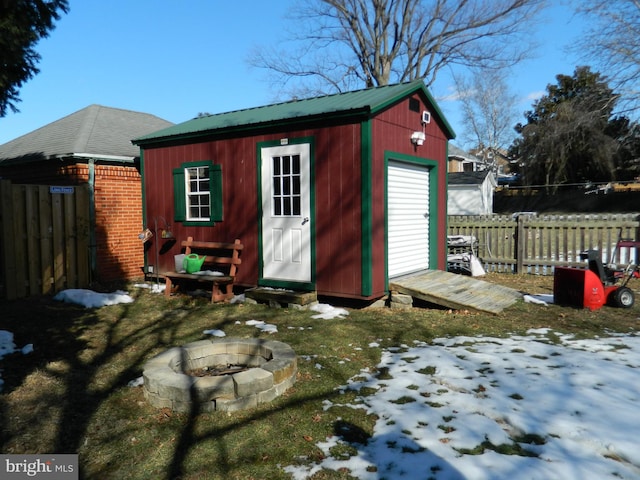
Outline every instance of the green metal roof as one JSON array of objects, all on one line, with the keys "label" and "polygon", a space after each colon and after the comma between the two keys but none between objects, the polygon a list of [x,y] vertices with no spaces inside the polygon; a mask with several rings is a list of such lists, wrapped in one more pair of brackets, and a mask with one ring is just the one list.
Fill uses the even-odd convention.
[{"label": "green metal roof", "polygon": [[432,97],[427,90],[422,79],[411,82],[371,88],[351,92],[292,101],[259,107],[200,117],[152,133],[135,139],[132,142],[141,146],[180,138],[195,137],[202,135],[259,128],[267,125],[272,126],[289,124],[318,119],[331,119],[349,117],[357,117],[368,118],[407,96],[419,91],[424,94],[435,111],[433,113],[443,122],[448,138],[454,138],[455,134]]}]

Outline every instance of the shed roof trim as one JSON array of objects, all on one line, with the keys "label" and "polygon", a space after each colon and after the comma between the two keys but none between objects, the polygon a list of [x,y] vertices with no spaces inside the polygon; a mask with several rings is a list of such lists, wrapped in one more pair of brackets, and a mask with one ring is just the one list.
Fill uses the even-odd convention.
[{"label": "shed roof trim", "polygon": [[455,134],[421,79],[412,82],[372,88],[355,91],[300,100],[296,100],[264,106],[199,117],[165,129],[134,139],[133,143],[142,145],[175,138],[194,136],[218,131],[239,130],[252,126],[291,123],[307,119],[322,118],[354,115],[371,116],[407,96],[417,92],[424,94],[433,110],[432,114],[436,115],[442,122],[449,138],[454,138]]}]

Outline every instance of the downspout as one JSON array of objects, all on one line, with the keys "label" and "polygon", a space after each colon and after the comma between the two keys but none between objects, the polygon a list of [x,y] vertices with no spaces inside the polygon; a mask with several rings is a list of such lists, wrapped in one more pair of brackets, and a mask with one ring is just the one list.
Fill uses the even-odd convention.
[{"label": "downspout", "polygon": [[89,234],[89,254],[90,276],[90,281],[93,281],[97,266],[96,219],[95,196],[95,158],[88,158],[88,176],[89,198],[89,219],[90,223]]}]

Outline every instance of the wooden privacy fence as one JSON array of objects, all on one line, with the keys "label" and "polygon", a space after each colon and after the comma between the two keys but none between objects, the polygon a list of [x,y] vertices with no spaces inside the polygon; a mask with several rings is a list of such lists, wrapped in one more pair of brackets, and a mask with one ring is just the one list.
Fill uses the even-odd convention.
[{"label": "wooden privacy fence", "polygon": [[0,180],[0,297],[8,300],[40,294],[52,294],[67,288],[82,288],[88,286],[90,279],[89,250],[90,228],[89,190],[87,186],[60,187],[33,185],[15,185],[7,180]]},{"label": "wooden privacy fence", "polygon": [[604,264],[614,261],[619,264],[638,263],[640,256],[638,249],[616,249],[616,244],[619,239],[631,239],[640,241],[640,214],[586,215],[539,215],[521,214],[512,216],[502,215],[478,216],[448,216],[449,235],[459,235],[472,236],[477,240],[476,253],[487,272],[530,273],[552,275],[554,266],[585,266],[585,262],[579,256],[581,252],[590,249],[600,250]]}]

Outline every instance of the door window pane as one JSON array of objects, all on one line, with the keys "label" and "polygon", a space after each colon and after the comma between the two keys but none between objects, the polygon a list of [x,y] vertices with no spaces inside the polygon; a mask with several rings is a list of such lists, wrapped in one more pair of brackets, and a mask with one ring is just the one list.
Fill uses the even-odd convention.
[{"label": "door window pane", "polygon": [[273,176],[273,216],[301,216],[301,202],[300,155],[272,156]]}]

